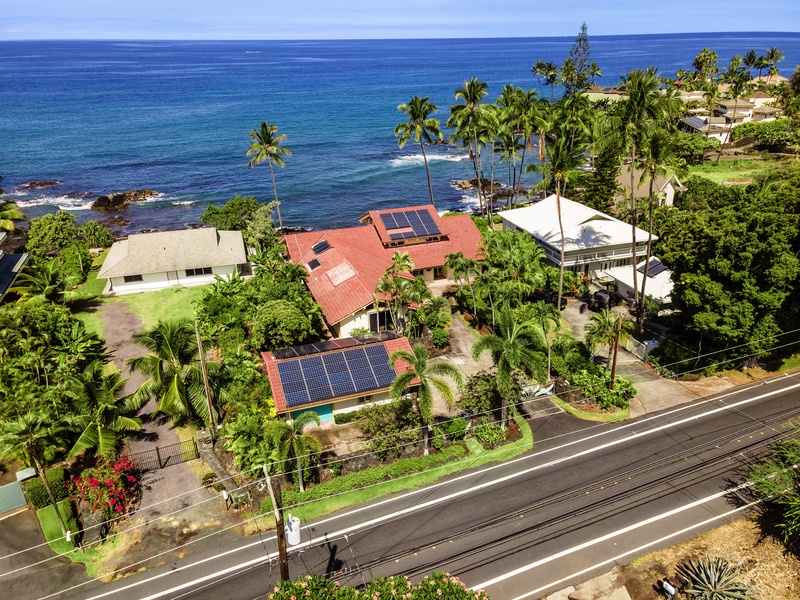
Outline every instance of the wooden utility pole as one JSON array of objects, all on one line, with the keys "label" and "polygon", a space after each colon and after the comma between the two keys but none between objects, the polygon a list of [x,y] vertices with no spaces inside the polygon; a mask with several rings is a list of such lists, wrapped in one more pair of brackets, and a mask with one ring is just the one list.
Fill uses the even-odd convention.
[{"label": "wooden utility pole", "polygon": [[202,373],[208,406],[210,422],[210,430],[213,441],[217,426],[212,404],[210,387],[206,369],[205,356],[200,334],[198,322],[196,319],[194,322]]},{"label": "wooden utility pole", "polygon": [[276,525],[276,533],[279,556],[279,568],[281,581],[289,581],[289,575],[285,529],[282,511],[282,499],[280,487],[277,481],[272,479],[269,474],[265,465],[263,469],[272,502]]},{"label": "wooden utility pole", "polygon": [[611,373],[611,378],[609,384],[609,390],[614,392],[614,384],[616,372],[618,350],[620,337],[621,337],[622,317],[621,315],[617,315],[617,323],[615,339],[614,344],[613,359]]}]

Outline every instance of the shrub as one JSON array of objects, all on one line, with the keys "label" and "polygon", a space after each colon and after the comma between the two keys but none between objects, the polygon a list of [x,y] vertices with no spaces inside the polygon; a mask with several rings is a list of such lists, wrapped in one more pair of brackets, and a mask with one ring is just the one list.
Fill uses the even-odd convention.
[{"label": "shrub", "polygon": [[90,220],[79,227],[79,232],[83,239],[86,241],[90,248],[109,248],[113,243],[113,237],[109,229],[104,225],[96,221]]},{"label": "shrub", "polygon": [[450,332],[446,329],[442,328],[431,328],[432,339],[434,347],[439,348],[443,348],[447,347],[450,343],[451,336]]},{"label": "shrub", "polygon": [[446,423],[443,427],[447,436],[451,441],[455,441],[463,439],[466,436],[467,424],[465,419],[458,417]]},{"label": "shrub", "polygon": [[437,426],[433,428],[432,437],[431,435],[430,440],[430,446],[437,450],[441,450],[444,446],[445,438],[446,440],[447,435],[443,427]]},{"label": "shrub", "polygon": [[687,563],[680,564],[676,569],[678,574],[689,580],[684,592],[698,598],[741,600],[756,599],[754,590],[740,581],[737,568],[721,558],[714,558],[704,557],[698,560],[691,560]]},{"label": "shrub", "polygon": [[[56,501],[58,502],[70,496],[66,481],[66,474],[64,468],[60,467],[56,467],[46,471],[46,476]],[[25,491],[29,502],[36,508],[42,508],[52,505],[40,477],[26,483]]]},{"label": "shrub", "polygon": [[460,408],[470,411],[475,414],[489,414],[495,410],[499,410],[501,406],[501,397],[497,388],[496,377],[485,370],[469,377],[462,388],[462,393],[459,404]]},{"label": "shrub", "polygon": [[72,487],[82,500],[87,501],[92,512],[100,513],[104,519],[108,520],[115,516],[121,515],[130,510],[140,496],[139,480],[136,476],[137,470],[135,461],[127,457],[122,457],[116,460],[109,456],[100,456],[96,460],[94,465],[83,470],[80,476],[72,477]]},{"label": "shrub", "polygon": [[416,442],[420,436],[419,429],[421,423],[418,413],[414,410],[411,399],[402,399],[391,403],[364,408],[359,411],[364,419],[360,427],[369,441],[370,448],[375,452],[377,460],[384,460],[389,453],[395,456],[399,455],[403,445]]},{"label": "shrub", "polygon": [[493,423],[483,423],[473,428],[473,435],[485,446],[489,448],[494,448],[503,442],[505,438],[505,432],[499,424]]},{"label": "shrub", "polygon": [[334,422],[339,425],[354,422],[364,418],[363,409],[358,409],[360,410],[356,410],[343,413],[334,413]]},{"label": "shrub", "polygon": [[373,332],[367,327],[357,327],[350,331],[349,336],[354,337],[370,335]]},{"label": "shrub", "polygon": [[610,378],[610,373],[593,374],[586,371],[580,371],[572,376],[572,384],[581,389],[586,398],[598,404],[603,410],[624,409],[628,408],[630,400],[636,393],[636,389],[628,379],[619,376],[615,377],[614,391],[608,389]]}]

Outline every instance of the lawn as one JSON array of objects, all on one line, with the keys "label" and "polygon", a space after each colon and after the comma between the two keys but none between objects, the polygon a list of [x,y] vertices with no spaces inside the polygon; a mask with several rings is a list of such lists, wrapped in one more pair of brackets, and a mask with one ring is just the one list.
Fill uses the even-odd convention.
[{"label": "lawn", "polygon": [[[93,547],[82,549],[75,549],[72,541],[66,541],[61,532],[60,524],[56,516],[55,509],[51,506],[37,510],[37,515],[45,538],[49,546],[55,553],[67,556],[71,561],[84,564],[90,576],[94,576],[93,567],[97,563],[100,553],[98,549]],[[68,528],[72,530],[78,530],[74,505],[71,499],[66,499],[58,502],[59,510]]]},{"label": "lawn", "polygon": [[776,166],[776,162],[772,160],[763,160],[756,158],[748,159],[741,159],[716,161],[708,160],[702,165],[692,166],[689,173],[690,177],[695,175],[709,179],[717,183],[743,184],[750,183],[754,178],[767,172]]}]

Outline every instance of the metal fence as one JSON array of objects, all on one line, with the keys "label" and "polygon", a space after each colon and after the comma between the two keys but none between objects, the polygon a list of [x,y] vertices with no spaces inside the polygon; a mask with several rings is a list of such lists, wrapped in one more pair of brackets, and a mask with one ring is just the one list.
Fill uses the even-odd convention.
[{"label": "metal fence", "polygon": [[156,447],[152,449],[128,455],[131,458],[135,460],[139,468],[144,471],[161,469],[171,465],[182,463],[199,457],[199,451],[195,440],[193,439],[162,447]]}]

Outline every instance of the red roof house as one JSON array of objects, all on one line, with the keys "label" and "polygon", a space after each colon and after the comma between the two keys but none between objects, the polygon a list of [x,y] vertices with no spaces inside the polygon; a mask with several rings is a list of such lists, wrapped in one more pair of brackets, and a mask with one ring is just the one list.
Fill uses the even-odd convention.
[{"label": "red roof house", "polygon": [[323,421],[332,419],[334,414],[356,410],[364,405],[390,401],[389,389],[397,375],[409,369],[409,365],[403,361],[397,361],[392,365],[388,364],[390,355],[399,350],[413,352],[408,339],[393,332],[385,332],[372,335],[338,339],[263,353],[264,370],[269,378],[277,414],[298,414],[306,410],[313,409]]},{"label": "red roof house", "polygon": [[353,328],[366,327],[377,332],[377,313],[374,309],[374,291],[379,280],[390,265],[392,256],[398,250],[409,254],[414,263],[414,275],[422,275],[427,282],[448,277],[444,266],[447,254],[461,252],[468,258],[479,259],[482,236],[469,215],[440,217],[431,205],[371,211],[359,219],[364,225],[356,227],[290,234],[284,238],[291,261],[306,267],[309,272],[307,284],[315,300],[319,303],[328,324],[337,336],[346,336]]}]

